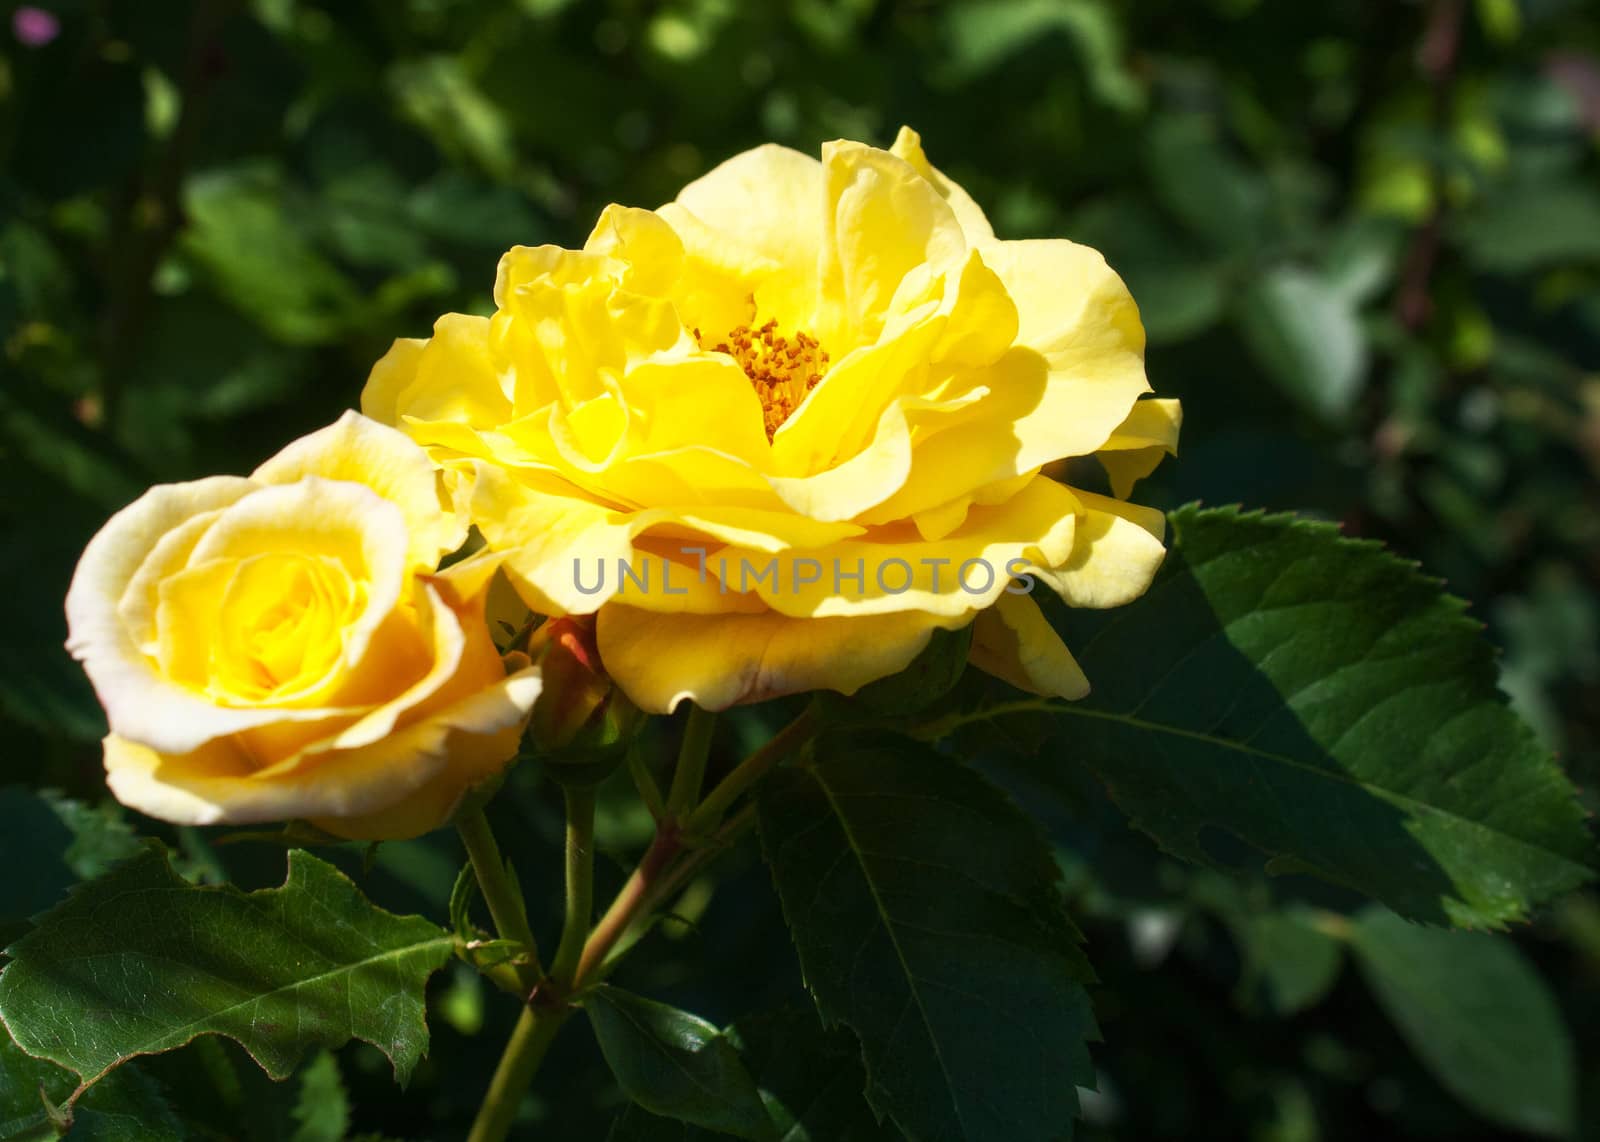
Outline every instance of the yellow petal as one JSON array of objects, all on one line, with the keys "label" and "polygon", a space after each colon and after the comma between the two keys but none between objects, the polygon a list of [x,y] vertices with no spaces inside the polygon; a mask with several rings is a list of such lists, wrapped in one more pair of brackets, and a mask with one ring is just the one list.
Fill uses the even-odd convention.
[{"label": "yellow petal", "polygon": [[[188,649],[207,645],[209,661],[200,681],[215,698],[229,704],[291,703],[321,692],[341,665],[345,627],[361,614],[360,588],[338,561],[275,553],[255,556],[221,566],[226,578],[219,589],[203,581],[211,579],[215,563],[187,571],[162,584],[163,608],[174,593],[196,595],[201,606],[209,605],[209,614],[192,605],[186,622],[159,614],[163,666],[171,677],[182,677],[170,662],[174,637]],[[185,586],[196,577],[202,580],[199,591],[185,591]],[[211,625],[210,639],[199,636],[203,623]]]},{"label": "yellow petal", "polygon": [[1027,692],[1075,700],[1088,695],[1090,684],[1068,649],[1029,595],[1002,594],[994,606],[980,613],[975,623],[969,658],[973,665]]},{"label": "yellow petal", "polygon": [[656,214],[673,227],[683,244],[685,257],[671,296],[686,328],[695,329],[713,343],[739,326],[755,322],[757,311],[756,295],[761,294],[761,310],[791,329],[812,317],[816,287],[816,252],[801,265],[787,267],[744,244],[738,230],[722,228],[695,215],[679,201],[662,205]]},{"label": "yellow petal", "polygon": [[358,662],[378,624],[393,610],[411,573],[408,563],[409,534],[400,507],[363,486],[308,476],[293,484],[260,488],[228,508],[197,543],[189,561],[194,568],[219,560],[239,561],[254,555],[291,552],[337,560],[366,585],[365,613],[343,632],[345,659]]},{"label": "yellow petal", "polygon": [[157,629],[157,609],[161,585],[186,567],[194,547],[224,509],[219,508],[200,513],[176,526],[159,539],[128,582],[118,603],[118,614],[127,633],[141,654],[153,657],[159,655],[159,635]]},{"label": "yellow petal", "polygon": [[594,480],[596,497],[621,505],[678,504],[688,511],[731,505],[751,511],[791,514],[763,474],[744,458],[711,445],[692,445],[625,457]]},{"label": "yellow petal", "polygon": [[379,422],[401,429],[406,418],[427,422],[442,421],[488,427],[506,421],[513,412],[501,378],[506,371],[491,337],[491,322],[483,317],[446,313],[435,322],[432,338],[425,340],[399,339],[374,366],[361,396],[362,413]]},{"label": "yellow petal", "polygon": [[527,667],[487,685],[479,685],[453,704],[430,712],[424,720],[407,725],[366,748],[331,754],[321,765],[305,774],[313,782],[319,773],[340,780],[380,768],[381,762],[369,756],[374,752],[394,756],[391,745],[444,755],[447,763],[426,782],[379,809],[360,814],[338,807],[327,817],[306,814],[315,824],[337,834],[355,839],[403,839],[441,826],[452,816],[466,792],[500,772],[517,755],[525,723],[542,689],[538,667]]},{"label": "yellow petal", "polygon": [[[391,663],[369,658],[352,669],[381,676],[385,700],[319,749],[353,749],[371,744],[388,734],[405,718],[422,705],[435,701],[456,681],[469,684],[478,680],[461,678],[468,642],[466,621],[482,626],[482,598],[477,599],[477,611],[459,614],[444,602],[435,586],[427,585],[418,594],[421,616],[428,632],[427,647],[431,657],[426,673],[413,681],[406,672],[394,670]],[[487,630],[479,631],[484,641],[488,639]]]},{"label": "yellow petal", "polygon": [[[454,563],[437,574],[434,579],[447,581],[456,596],[463,599],[474,599],[482,595],[488,600],[491,594],[500,594],[504,585],[497,585],[495,578],[505,560],[505,553],[482,547],[472,554]],[[491,610],[495,609],[494,602],[487,602],[486,607]]]},{"label": "yellow petal", "polygon": [[815,333],[836,356],[877,340],[890,313],[890,305],[908,274],[924,266],[936,273],[954,269],[966,258],[967,242],[950,206],[908,162],[890,153],[858,143],[837,140],[823,146],[823,162],[827,208],[822,249],[820,305]]},{"label": "yellow petal", "polygon": [[1053,566],[1067,561],[1073,552],[1081,505],[1076,493],[1038,476],[998,505],[973,505],[960,526],[938,540],[925,540],[912,525],[891,525],[819,549],[768,554],[731,547],[722,554],[742,572],[736,586],[757,594],[771,609],[797,618],[881,614],[915,610],[946,616],[966,615],[990,605],[1023,566]]},{"label": "yellow petal", "polygon": [[1101,446],[1102,450],[1128,450],[1156,447],[1176,456],[1182,420],[1181,404],[1177,399],[1163,398],[1150,398],[1136,402],[1126,418],[1114,431],[1110,438]]},{"label": "yellow petal", "polygon": [[[502,552],[505,572],[530,607],[542,613],[592,613],[624,584],[619,567],[630,567],[643,606],[668,610],[726,610],[743,606],[701,575],[707,564],[728,543],[763,552],[818,547],[860,534],[863,529],[848,523],[815,521],[776,511],[727,505],[697,505],[632,512],[611,509],[538,482],[517,478],[494,466],[481,463],[472,490],[472,514],[492,548]],[[657,564],[664,555],[672,558],[678,568],[670,571]]]},{"label": "yellow petal", "polygon": [[[871,441],[885,408],[895,399],[932,400],[938,394],[969,390],[980,382],[966,375],[975,367],[989,364],[1000,358],[1016,335],[1017,311],[997,276],[972,251],[957,272],[932,276],[927,296],[904,308],[897,297],[875,343],[857,347],[835,363],[773,438],[773,459],[781,474],[791,477],[813,474],[854,455]],[[931,278],[924,265],[904,280]]]},{"label": "yellow petal", "polygon": [[637,454],[647,455],[680,448],[713,446],[721,453],[738,457],[751,469],[749,484],[760,484],[756,472],[770,461],[770,451],[763,427],[762,403],[748,377],[729,357],[719,354],[699,354],[685,359],[659,359],[645,362],[630,370],[621,389],[634,415],[636,435],[631,445]]},{"label": "yellow petal", "polygon": [[306,476],[350,482],[369,488],[399,508],[410,536],[410,568],[431,573],[442,557],[460,547],[466,538],[467,524],[455,515],[440,478],[427,454],[403,433],[354,412],[345,412],[336,423],[295,441],[256,469],[251,478],[263,484],[281,485],[294,483]]},{"label": "yellow petal", "polygon": [[599,561],[610,566],[632,554],[632,538],[640,526],[626,513],[571,494],[562,495],[554,483],[539,485],[485,462],[477,462],[470,492],[470,514],[492,548],[506,553],[505,572],[530,609],[547,614],[592,613],[604,600],[604,593],[588,593],[588,561]]},{"label": "yellow petal", "polygon": [[921,538],[927,541],[934,541],[945,538],[958,529],[966,520],[972,501],[969,496],[961,496],[929,509],[914,514],[913,521]]},{"label": "yellow petal", "polygon": [[652,536],[636,538],[631,555],[610,565],[597,560],[581,560],[575,573],[581,576],[586,589],[598,589],[605,599],[641,609],[668,613],[717,614],[736,612],[758,612],[765,609],[758,598],[739,594],[718,576],[726,565],[718,559],[723,547],[698,535],[669,540]]},{"label": "yellow petal", "polygon": [[922,320],[901,331],[900,335],[853,351],[834,364],[775,435],[772,444],[773,465],[783,479],[793,481],[823,474],[840,463],[855,458],[873,445],[896,396],[922,395],[928,355],[945,327],[930,305]]},{"label": "yellow petal", "polygon": [[929,511],[985,487],[1014,479],[1040,465],[1032,462],[1014,428],[1018,421],[1031,415],[1045,398],[1050,379],[1043,358],[1032,349],[1014,348],[988,367],[971,370],[962,378],[970,387],[964,400],[953,399],[912,412],[915,436],[911,471],[896,493],[860,515],[861,523],[882,524]]},{"label": "yellow petal", "polygon": [[114,732],[179,752],[191,750],[211,739],[259,724],[275,716],[261,711],[225,709],[161,676],[153,659],[142,653],[120,618],[119,605],[132,579],[161,537],[178,528],[184,521],[229,506],[257,487],[248,479],[217,477],[190,483],[158,486],[112,517],[88,545],[78,565],[66,599],[70,652],[83,663]]},{"label": "yellow petal", "polygon": [[621,280],[624,287],[639,293],[664,295],[673,289],[681,272],[684,252],[682,241],[668,223],[654,212],[612,204],[605,208],[584,246],[585,251],[612,257],[625,264]]},{"label": "yellow petal", "polygon": [[249,760],[231,740],[217,740],[187,754],[164,754],[112,734],[104,742],[108,785],[121,802],[160,819],[192,825],[245,824],[304,818],[347,837],[400,839],[442,825],[461,792],[487,778],[515,754],[521,726],[540,690],[537,669],[528,668],[424,721],[390,735],[363,749],[321,755],[320,764],[264,778],[251,770]]},{"label": "yellow petal", "polygon": [[398,426],[402,408],[409,408],[412,396],[407,390],[414,384],[422,355],[429,343],[427,339],[403,338],[394,341],[388,351],[374,364],[360,398],[362,413],[382,423]]},{"label": "yellow petal", "polygon": [[249,758],[232,739],[218,739],[187,753],[165,754],[112,733],[103,742],[108,787],[120,802],[158,819],[189,825],[248,824],[302,818],[309,812],[327,812],[331,802],[354,813],[386,805],[423,783],[444,765],[442,753],[398,750],[382,759],[382,771],[365,773],[343,782],[260,782],[252,779]]},{"label": "yellow petal", "polygon": [[1164,517],[1160,511],[1074,489],[1073,494],[1085,505],[1070,558],[1060,564],[1030,571],[1053,588],[1069,605],[1090,608],[1109,608],[1123,605],[1144,594],[1166,554],[1161,538],[1164,532]]},{"label": "yellow petal", "polygon": [[794,274],[814,277],[823,234],[823,166],[814,158],[782,146],[767,144],[734,156],[682,189],[675,201],[704,224],[735,237],[738,244]]},{"label": "yellow petal", "polygon": [[1113,492],[1119,498],[1126,498],[1137,481],[1149,475],[1159,464],[1164,455],[1176,455],[1182,416],[1180,402],[1173,399],[1150,399],[1137,402],[1126,420],[1119,426],[1096,455],[1110,476]]},{"label": "yellow petal", "polygon": [[911,468],[912,448],[906,414],[900,401],[893,401],[881,413],[871,443],[848,459],[810,475],[798,477],[770,476],[767,481],[784,503],[800,515],[819,521],[845,521],[880,503],[902,487]]},{"label": "yellow petal", "polygon": [[1048,384],[1038,403],[1015,423],[1020,471],[1063,457],[1086,455],[1101,447],[1128,415],[1138,397],[1150,390],[1143,367],[1144,335],[1136,305],[1121,280],[1096,251],[1061,239],[993,243],[980,248],[984,261],[998,274],[1018,308],[1018,344],[1040,352],[1049,368]]},{"label": "yellow petal", "polygon": [[605,255],[548,247],[516,247],[501,258],[495,296],[501,308],[491,321],[491,338],[500,354],[514,365],[513,419],[524,418],[555,402],[568,411],[617,390],[618,381],[633,365],[670,350],[684,352],[694,347],[669,299],[641,294],[621,287],[630,272],[626,263]]},{"label": "yellow petal", "polygon": [[619,282],[626,267],[615,259],[601,253],[570,250],[547,243],[537,247],[513,246],[498,261],[494,292],[495,305],[502,310],[513,308],[516,297],[531,288],[542,290],[570,286],[581,287],[598,281]]},{"label": "yellow petal", "polygon": [[926,644],[935,628],[963,626],[967,617],[951,620],[916,612],[860,618],[797,620],[773,613],[699,616],[652,613],[614,604],[600,611],[597,630],[601,657],[609,674],[637,706],[650,713],[668,713],[686,699],[710,711],[823,688],[851,694],[865,684],[904,669]]},{"label": "yellow petal", "polygon": [[1117,451],[1100,451],[1095,455],[1106,472],[1114,494],[1120,498],[1125,498],[1130,494],[1138,481],[1150,475],[1158,466],[1167,453],[1164,449],[1152,447],[1140,449]]},{"label": "yellow petal", "polygon": [[1016,341],[1019,325],[1017,307],[998,275],[983,260],[979,250],[969,250],[952,290],[947,293],[949,321],[943,337],[932,353],[932,361],[960,366],[980,366],[995,361]]},{"label": "yellow petal", "polygon": [[927,179],[950,206],[970,244],[994,240],[992,227],[981,209],[965,190],[929,163],[921,143],[920,134],[908,127],[902,125],[890,150],[894,154],[911,164],[923,178]]}]

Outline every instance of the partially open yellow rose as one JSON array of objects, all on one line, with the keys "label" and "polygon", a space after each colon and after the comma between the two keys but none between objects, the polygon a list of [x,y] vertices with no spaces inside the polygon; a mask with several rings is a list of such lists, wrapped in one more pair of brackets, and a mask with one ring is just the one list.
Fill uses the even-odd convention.
[{"label": "partially open yellow rose", "polygon": [[400,340],[372,372],[362,407],[425,445],[531,606],[552,613],[598,613],[599,648],[607,669],[641,707],[661,711],[688,697],[709,708],[821,687],[848,692],[905,666],[938,628],[974,627],[973,661],[1029,690],[1077,698],[1088,689],[1083,674],[1023,589],[1043,583],[1075,606],[1114,607],[1144,592],[1163,555],[1160,513],[1058,484],[1039,470],[1062,458],[1099,454],[1119,498],[1176,446],[1178,403],[1144,400],[1143,330],[1128,291],[1096,252],[1066,241],[998,241],[972,198],[927,163],[916,134],[904,129],[890,151],[835,141],[819,161],[775,145],[731,158],[657,211],[608,207],[582,250],[515,248],[500,261],[493,318],[446,315],[428,340]]},{"label": "partially open yellow rose", "polygon": [[515,754],[521,729],[541,686],[535,669],[508,674],[482,617],[491,564],[476,560],[460,573],[434,574],[440,558],[461,544],[466,529],[442,501],[437,473],[421,450],[399,433],[351,412],[333,425],[292,444],[246,478],[224,477],[156,487],[113,517],[87,546],[68,593],[69,650],[84,663],[112,730],[104,743],[109,786],[120,800],[153,816],[189,824],[244,823],[303,818],[344,837],[396,839],[444,824],[467,788],[492,776]]}]

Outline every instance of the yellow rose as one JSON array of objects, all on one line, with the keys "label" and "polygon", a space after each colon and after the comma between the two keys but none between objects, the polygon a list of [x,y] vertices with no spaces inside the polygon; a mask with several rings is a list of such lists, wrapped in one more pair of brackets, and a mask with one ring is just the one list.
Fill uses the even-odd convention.
[{"label": "yellow rose", "polygon": [[[1177,444],[1178,402],[1144,400],[1143,333],[1134,301],[1098,253],[1067,241],[998,241],[974,200],[928,163],[916,134],[903,129],[890,151],[843,141],[824,146],[821,161],[772,145],[731,158],[656,212],[609,206],[581,251],[515,247],[500,260],[493,318],[445,315],[429,340],[402,340],[374,367],[362,408],[425,445],[531,607],[550,613],[595,613],[604,666],[640,707],[663,712],[687,697],[710,709],[821,687],[847,692],[904,667],[937,629],[975,624],[972,661],[1028,690],[1073,698],[1088,691],[1082,672],[1023,588],[1042,583],[1076,606],[1114,607],[1143,593],[1163,556],[1161,514],[1121,500]],[[1054,460],[1099,455],[1118,499],[1070,488],[1040,473]]]},{"label": "yellow rose", "polygon": [[70,651],[81,660],[108,715],[105,761],[110,788],[121,801],[153,816],[188,824],[247,823],[303,818],[341,836],[369,839],[413,836],[445,823],[466,790],[496,773],[512,755],[541,683],[532,667],[508,676],[482,616],[492,564],[476,560],[461,573],[433,574],[441,557],[461,545],[466,528],[442,501],[438,475],[421,449],[394,430],[349,412],[340,421],[289,446],[246,478],[222,477],[155,487],[111,519],[86,548],[66,599]]}]

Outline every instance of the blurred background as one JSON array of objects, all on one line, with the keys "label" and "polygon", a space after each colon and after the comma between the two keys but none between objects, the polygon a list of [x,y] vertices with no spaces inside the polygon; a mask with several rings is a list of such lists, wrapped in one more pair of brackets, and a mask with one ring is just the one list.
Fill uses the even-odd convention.
[{"label": "blurred background", "polygon": [[[0,937],[128,843],[130,825],[104,798],[96,744],[104,725],[83,676],[62,651],[61,600],[78,553],[101,521],[152,483],[248,469],[356,401],[368,369],[395,336],[423,336],[441,311],[488,312],[496,257],[510,244],[579,244],[607,201],[654,207],[726,156],[769,139],[812,152],[835,136],[887,144],[903,122],[921,131],[929,156],[986,207],[1001,237],[1065,236],[1097,246],[1126,278],[1144,313],[1152,385],[1185,404],[1182,454],[1145,485],[1140,499],[1294,509],[1389,543],[1450,583],[1503,649],[1504,687],[1598,807],[1600,803],[1600,10],[1579,0],[774,0],[514,0],[63,0],[0,10],[0,597],[0,796],[9,818],[0,853],[15,883],[0,891]],[[1450,1007],[1487,980],[1462,941],[1429,949],[1398,984],[1371,954],[1345,967],[1343,923],[1356,903],[1288,881],[1242,882],[1178,867],[1130,831],[1092,786],[1028,795],[1052,826],[1098,971],[1102,1083],[1081,1134],[1106,1139],[1600,1138],[1600,895],[1557,903],[1513,939],[1559,1008],[1567,1032],[1530,1045]],[[401,1096],[372,1052],[350,1047],[277,1097],[283,1113],[240,1123],[237,1100],[260,1079],[233,1049],[205,1042],[147,1068],[196,1138],[455,1137],[463,1133],[510,1015],[468,976],[447,974],[438,984],[433,1059]],[[702,890],[693,925],[663,929],[635,982],[725,1022],[755,999],[803,997],[764,871],[748,859]],[[440,916],[460,855],[443,834],[346,862],[380,901]],[[579,1031],[528,1113],[558,1138],[603,1138],[617,1101]],[[520,778],[496,811],[515,817],[526,882],[549,873],[560,822],[534,775]],[[275,883],[282,854],[170,832],[198,876]],[[1487,1050],[1521,1055],[1535,1078],[1476,1082],[1471,1059]],[[323,1134],[296,1134],[295,1100],[321,1093],[340,1109]],[[623,852],[649,830],[620,800],[602,835]],[[733,755],[760,724],[731,720],[717,748]]]}]

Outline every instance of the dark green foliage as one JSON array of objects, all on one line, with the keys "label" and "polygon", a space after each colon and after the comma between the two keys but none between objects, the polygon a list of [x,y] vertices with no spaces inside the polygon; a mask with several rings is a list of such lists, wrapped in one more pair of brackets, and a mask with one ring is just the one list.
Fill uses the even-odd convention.
[{"label": "dark green foliage", "polygon": [[233,888],[196,888],[176,876],[165,853],[155,848],[78,889],[40,921],[37,928],[6,950],[12,961],[0,976],[0,1018],[25,1051],[68,1067],[90,1083],[133,1056],[174,1050],[205,1034],[224,1034],[240,1042],[270,1075],[284,1078],[310,1045],[339,1046],[354,1036],[375,1044],[387,1054],[403,1084],[428,1046],[421,989],[452,952],[452,936],[420,917],[398,917],[375,908],[338,870],[300,850],[291,851],[284,887],[245,894]]},{"label": "dark green foliage", "polygon": [[1194,860],[1220,859],[1206,843],[1236,838],[1263,852],[1276,871],[1311,871],[1371,895],[1415,919],[1482,926],[1523,918],[1531,907],[1591,879],[1595,850],[1573,788],[1496,689],[1492,653],[1458,600],[1375,545],[1342,540],[1330,525],[1223,510],[1185,508],[1171,515],[1170,552],[1154,586],[1136,603],[1103,615],[1068,614],[1063,621],[1095,690],[1087,700],[1058,708],[1061,730],[1042,759],[1045,765],[1088,764],[1105,779],[1114,799],[1168,850]]},{"label": "dark green foliage", "polygon": [[[754,1078],[779,1136],[787,1142],[892,1142],[902,1136],[890,1126],[879,1122],[862,1095],[864,1079],[855,1039],[846,1030],[824,1031],[814,1012],[799,1008],[789,1008],[775,1013],[742,1019],[727,1031],[727,1038],[735,1044]],[[658,1117],[632,1106],[616,1119],[607,1142],[648,1142],[681,1138],[686,1142],[706,1142],[726,1135]]]},{"label": "dark green foliage", "polygon": [[1057,871],[1033,825],[984,779],[931,750],[901,742],[862,746],[823,741],[815,764],[772,777],[759,800],[762,839],[807,982],[825,1022],[847,1026],[859,1037],[868,1074],[867,1097],[874,1107],[914,1137],[933,1139],[1054,1139],[1065,1135],[1078,1106],[1074,1087],[1094,1085],[1084,1041],[1094,1032],[1085,984],[1089,974],[1059,901]]},{"label": "dark green foliage", "polygon": [[[107,1142],[171,1142],[188,1136],[180,1120],[167,1103],[156,1083],[131,1065],[116,1072],[83,1096],[71,1110],[71,1138]],[[45,1103],[60,1108],[78,1085],[78,1077],[46,1060],[29,1057],[0,1030],[0,1139],[39,1142],[56,1137]]]},{"label": "dark green foliage", "polygon": [[1576,1101],[1575,1065],[1570,1038],[1554,999],[1536,972],[1510,943],[1482,934],[1430,930],[1410,924],[1381,908],[1367,908],[1356,918],[1350,937],[1355,955],[1376,996],[1416,1052],[1456,1096],[1486,1116],[1520,1130],[1559,1137],[1571,1135]]},{"label": "dark green foliage", "polygon": [[604,984],[584,996],[584,1007],[605,1058],[622,1089],[634,1102],[654,1114],[759,1142],[776,1134],[751,1077],[740,1060],[736,1047],[712,1025],[694,1015]]},{"label": "dark green foliage", "polygon": [[[1575,810],[1543,757],[1485,697],[1496,676],[1594,811],[1600,804],[1600,258],[1600,19],[1582,0],[1128,0],[792,0],[771,4],[590,1],[40,3],[60,16],[60,36],[33,48],[0,24],[0,587],[6,610],[0,649],[0,943],[12,944],[77,881],[110,874],[138,836],[162,837],[197,874],[259,888],[282,882],[283,849],[168,828],[107,806],[97,744],[106,727],[83,674],[65,653],[61,600],[81,547],[108,515],[154,482],[242,471],[354,404],[369,367],[395,336],[422,336],[444,310],[487,311],[496,257],[512,243],[579,245],[605,202],[655,206],[723,157],[770,139],[810,151],[837,135],[886,143],[904,121],[1009,237],[1067,236],[1101,248],[1140,301],[1153,386],[1185,403],[1183,450],[1136,491],[1156,506],[1239,503],[1334,521],[1445,578],[1506,653],[1495,663],[1424,577],[1372,553],[1345,553],[1352,582],[1294,664],[1270,649],[1290,615],[1243,615],[1235,598],[1175,608],[1171,591],[1202,587],[1187,533],[1160,595],[1111,623],[1150,623],[1143,666],[1208,625],[1167,729],[1275,708],[1301,767],[1272,767],[1210,742],[1135,751],[1124,724],[1085,717],[1012,718],[965,728],[958,750],[1044,828],[1100,982],[1089,989],[1103,1034],[1077,1135],[1093,1139],[1498,1139],[1526,1129],[1600,1135],[1600,897],[1590,888],[1526,909],[1584,874]],[[72,1138],[464,1138],[516,1005],[462,966],[428,991],[431,1050],[402,1092],[381,1052],[357,1042],[275,1084],[221,1036],[119,1066],[76,1102]],[[727,1031],[780,1133],[795,1140],[897,1138],[861,1096],[875,1048],[868,1031],[747,1013],[806,1003],[800,968],[822,997],[815,945],[795,957],[772,880],[749,844],[695,882],[622,965],[617,985],[703,1015]],[[1471,677],[1472,714],[1420,745],[1437,786],[1394,788],[1403,732],[1378,703],[1365,726],[1395,740],[1368,757],[1329,735],[1361,711],[1318,706],[1288,675],[1404,624],[1402,599],[1415,599]],[[631,1107],[577,1019],[559,1039],[513,1136],[698,1140],[711,1134]],[[464,858],[452,836],[397,845],[317,848],[378,904],[482,936],[487,910],[449,887]],[[547,949],[560,921],[558,796],[525,766],[489,811]],[[37,1086],[61,1104],[78,1076],[0,1042],[0,1138],[50,1136]],[[599,904],[620,884],[651,827],[620,774],[601,786]],[[1075,956],[1076,939],[1043,921],[1060,902],[1033,852],[1034,896],[996,903],[996,924],[1049,935],[1030,955]],[[1417,917],[1532,922],[1492,938],[1397,926],[1350,883]],[[767,710],[727,715],[713,777],[783,720]],[[1110,634],[1083,656],[1100,704],[1123,694]],[[1055,1059],[1059,1104],[1090,1074],[1081,1055],[1087,1015]],[[1269,548],[1334,543],[1329,531],[1255,521]],[[1372,664],[1322,681],[1360,706],[1384,674]],[[770,792],[817,806],[819,769],[781,774]],[[1173,858],[1128,824],[1119,802],[1172,847],[1228,867],[1224,874]],[[1294,789],[1297,829],[1266,828],[1262,798]],[[1128,748],[1103,769],[1116,801],[1080,762],[1092,745]],[[981,779],[933,753],[915,763],[966,790]],[[652,726],[639,746],[660,775],[676,740]],[[1504,765],[1459,766],[1468,727]],[[989,686],[970,676],[925,716],[945,714]],[[1235,532],[1211,572],[1254,560]],[[1034,849],[1035,824],[1023,820],[998,850]],[[1378,843],[1305,855],[1340,831]],[[1407,684],[1444,660],[1389,663]],[[878,1099],[909,1075],[876,1068]],[[1341,883],[1297,876],[1287,853]],[[1472,852],[1514,869],[1501,885]]]}]

